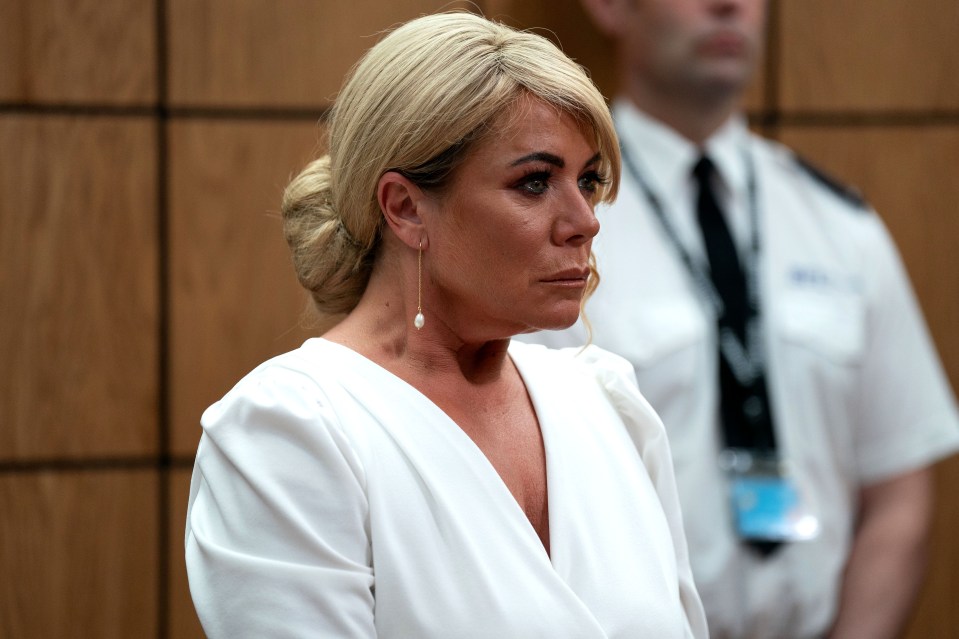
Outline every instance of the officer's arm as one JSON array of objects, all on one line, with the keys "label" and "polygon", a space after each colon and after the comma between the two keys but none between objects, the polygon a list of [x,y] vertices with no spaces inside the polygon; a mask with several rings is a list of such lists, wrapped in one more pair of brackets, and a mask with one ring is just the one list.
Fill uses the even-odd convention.
[{"label": "officer's arm", "polygon": [[900,636],[909,618],[925,572],[927,557],[927,541],[933,510],[933,477],[931,468],[922,468],[862,488],[858,523],[851,553],[845,571],[838,616],[829,638],[890,639]]}]

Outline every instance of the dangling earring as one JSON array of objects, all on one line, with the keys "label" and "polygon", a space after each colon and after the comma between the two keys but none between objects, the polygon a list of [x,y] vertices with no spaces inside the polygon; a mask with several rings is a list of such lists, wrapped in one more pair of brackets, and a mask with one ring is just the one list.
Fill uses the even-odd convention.
[{"label": "dangling earring", "polygon": [[418,250],[418,289],[417,312],[413,322],[414,326],[417,330],[421,329],[425,323],[425,319],[422,313],[422,253],[422,242],[420,240]]}]

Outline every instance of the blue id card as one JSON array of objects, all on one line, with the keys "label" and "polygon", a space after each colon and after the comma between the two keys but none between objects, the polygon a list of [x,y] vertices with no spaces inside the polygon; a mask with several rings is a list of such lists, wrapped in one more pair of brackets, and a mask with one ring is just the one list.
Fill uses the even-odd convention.
[{"label": "blue id card", "polygon": [[781,477],[763,476],[737,476],[732,479],[732,496],[737,530],[742,539],[779,541],[791,538],[791,513],[795,510],[798,500],[795,488]]},{"label": "blue id card", "polygon": [[802,497],[795,483],[784,473],[771,471],[768,463],[755,464],[744,472],[731,472],[729,476],[734,523],[739,537],[744,540],[755,541],[787,542],[807,540],[815,537],[819,531],[818,519],[804,507]]}]

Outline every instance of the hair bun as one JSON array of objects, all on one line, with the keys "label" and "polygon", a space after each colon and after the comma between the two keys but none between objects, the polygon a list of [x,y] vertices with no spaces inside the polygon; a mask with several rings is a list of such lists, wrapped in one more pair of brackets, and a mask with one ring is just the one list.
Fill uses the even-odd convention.
[{"label": "hair bun", "polygon": [[329,156],[325,155],[310,163],[285,189],[281,206],[285,237],[291,251],[293,263],[299,282],[310,292],[317,309],[323,313],[334,314],[345,313],[352,309],[366,285],[369,273],[365,260],[366,251],[351,235],[335,209]]}]

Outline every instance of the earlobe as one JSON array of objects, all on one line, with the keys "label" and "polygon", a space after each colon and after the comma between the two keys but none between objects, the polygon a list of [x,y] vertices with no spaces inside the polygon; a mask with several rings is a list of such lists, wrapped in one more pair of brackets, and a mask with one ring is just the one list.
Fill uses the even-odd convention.
[{"label": "earlobe", "polygon": [[411,248],[418,249],[421,243],[425,249],[427,243],[427,235],[422,214],[429,201],[422,189],[400,173],[393,171],[388,171],[381,176],[377,186],[377,197],[380,209],[389,227],[402,242]]}]

